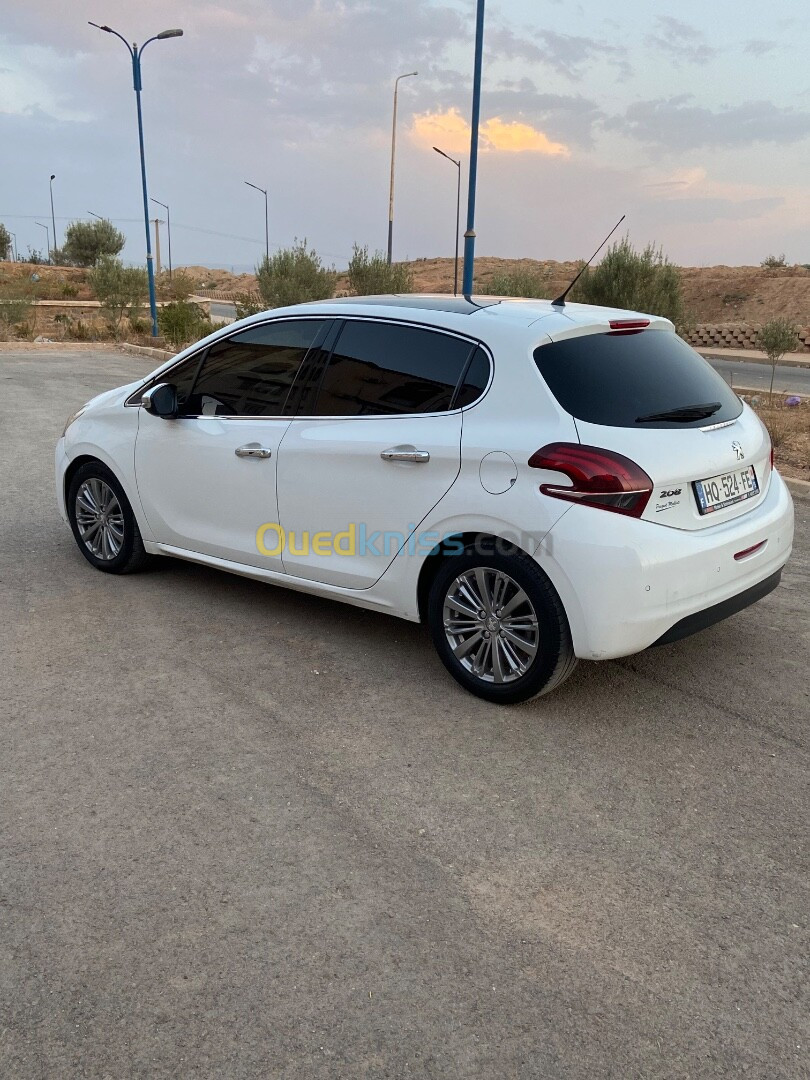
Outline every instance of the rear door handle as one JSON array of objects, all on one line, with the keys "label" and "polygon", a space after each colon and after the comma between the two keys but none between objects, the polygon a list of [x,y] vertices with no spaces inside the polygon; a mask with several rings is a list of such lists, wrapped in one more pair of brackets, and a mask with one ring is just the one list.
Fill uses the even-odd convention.
[{"label": "rear door handle", "polygon": [[396,447],[390,448],[381,452],[380,457],[385,461],[401,461],[419,463],[427,463],[430,459],[430,453],[426,450],[419,450],[411,445],[402,445]]},{"label": "rear door handle", "polygon": [[253,458],[266,459],[271,457],[272,449],[254,445],[246,445],[235,449],[236,456],[242,458]]}]

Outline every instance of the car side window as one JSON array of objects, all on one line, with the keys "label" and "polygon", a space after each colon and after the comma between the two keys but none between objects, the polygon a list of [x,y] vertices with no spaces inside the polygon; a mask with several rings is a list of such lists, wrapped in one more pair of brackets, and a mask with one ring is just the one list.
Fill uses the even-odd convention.
[{"label": "car side window", "polygon": [[176,387],[179,412],[184,412],[200,365],[201,354],[197,354],[170,371],[158,382],[169,382]]},{"label": "car side window", "polygon": [[314,414],[324,416],[389,415],[440,412],[449,408],[473,346],[468,342],[449,335],[421,328],[377,321],[349,321],[345,324],[326,368],[315,405]]},{"label": "car side window", "polygon": [[312,346],[322,335],[328,324],[326,320],[299,319],[282,321],[256,326],[216,342],[208,350],[202,366],[183,410],[186,415],[281,416],[291,387],[305,357]]},{"label": "car side window", "polygon": [[489,358],[482,348],[478,347],[473,355],[461,386],[460,386],[453,402],[453,408],[460,408],[472,404],[480,397],[488,385],[490,374],[490,362]]}]

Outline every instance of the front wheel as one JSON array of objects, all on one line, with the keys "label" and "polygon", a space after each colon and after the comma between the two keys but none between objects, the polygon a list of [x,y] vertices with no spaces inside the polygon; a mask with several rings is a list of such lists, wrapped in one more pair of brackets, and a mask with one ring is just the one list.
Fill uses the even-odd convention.
[{"label": "front wheel", "polygon": [[463,687],[478,696],[500,704],[523,703],[560,685],[577,667],[568,622],[558,595],[543,571],[524,553],[500,553],[494,547],[481,552],[469,551],[459,557],[448,557],[433,581],[428,600],[428,620],[433,642],[446,668]]},{"label": "front wheel", "polygon": [[108,573],[124,574],[140,570],[148,561],[136,520],[122,487],[112,472],[100,462],[89,462],[79,468],[70,483],[67,495],[67,509],[72,530],[78,546],[84,556],[95,568]]}]

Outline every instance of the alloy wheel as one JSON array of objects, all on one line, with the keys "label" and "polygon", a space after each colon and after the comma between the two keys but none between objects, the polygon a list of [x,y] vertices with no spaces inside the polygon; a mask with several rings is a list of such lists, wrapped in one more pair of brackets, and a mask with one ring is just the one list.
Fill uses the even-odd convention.
[{"label": "alloy wheel", "polygon": [[445,596],[443,608],[443,624],[446,637],[455,658],[466,670],[483,682],[497,684],[510,683],[524,676],[533,663],[539,648],[539,628],[537,615],[529,597],[522,587],[508,574],[490,567],[474,567],[459,575],[450,585]]},{"label": "alloy wheel", "polygon": [[76,494],[75,505],[75,515],[80,538],[90,553],[97,559],[110,562],[120,554],[124,541],[124,518],[122,509],[114,490],[104,481],[96,476],[83,481]]}]

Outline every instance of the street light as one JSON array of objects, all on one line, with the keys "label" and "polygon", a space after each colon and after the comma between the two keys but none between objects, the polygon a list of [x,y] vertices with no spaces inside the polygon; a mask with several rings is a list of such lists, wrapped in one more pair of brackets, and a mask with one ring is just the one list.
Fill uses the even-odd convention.
[{"label": "street light", "polygon": [[145,161],[141,99],[142,82],[141,75],[141,58],[143,50],[154,40],[161,40],[183,36],[183,29],[171,29],[163,31],[150,38],[139,48],[135,42],[131,46],[122,35],[108,26],[89,22],[89,25],[118,37],[127,48],[131,56],[133,75],[133,86],[136,96],[138,128],[145,229],[147,270],[149,287],[149,297],[153,336],[158,336],[157,309],[155,291],[155,281],[151,243],[149,221],[147,181]]},{"label": "street light", "polygon": [[266,259],[269,263],[269,229],[268,206],[268,199],[267,190],[247,181],[243,181],[246,185],[262,193],[264,197],[265,205],[265,223],[266,245]]},{"label": "street light", "polygon": [[10,235],[13,239],[13,245],[12,250],[14,257],[14,262],[18,261],[18,255],[17,238],[15,233],[11,232],[10,231]]},{"label": "street light", "polygon": [[100,215],[88,210],[87,213],[91,216],[100,220],[104,220],[104,218]]},{"label": "street light", "polygon": [[458,172],[457,183],[456,229],[455,236],[454,282],[454,295],[458,294],[459,247],[460,215],[461,162],[453,158],[437,147],[433,146],[433,150],[456,166]]},{"label": "street light", "polygon": [[475,245],[475,206],[477,175],[481,86],[482,68],[485,0],[477,0],[477,12],[474,63],[473,93],[471,123],[471,145],[469,169],[469,185],[467,215],[467,227],[465,233],[463,291],[464,296],[470,296],[473,288]]},{"label": "street light", "polygon": [[167,224],[168,246],[168,269],[169,277],[171,280],[172,274],[171,234],[170,219],[170,211],[168,205],[150,196],[150,200],[165,208],[167,212]]},{"label": "street light", "polygon": [[53,181],[56,177],[55,174],[51,174],[49,183],[50,187],[50,199],[52,215],[52,220],[53,232],[52,230],[54,252],[58,248],[55,222],[53,196]]},{"label": "street light", "polygon": [[393,108],[392,139],[390,176],[387,260],[388,264],[391,265],[392,259],[394,200],[397,117],[398,103],[398,84],[403,79],[418,75],[417,71],[400,75],[395,80]]},{"label": "street light", "polygon": [[50,233],[49,226],[45,224],[39,222],[35,222],[38,226],[44,228],[46,232],[46,241],[48,257],[48,261],[50,262],[51,251],[50,244]]}]

